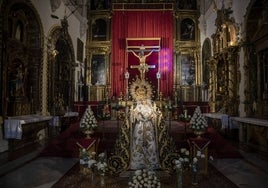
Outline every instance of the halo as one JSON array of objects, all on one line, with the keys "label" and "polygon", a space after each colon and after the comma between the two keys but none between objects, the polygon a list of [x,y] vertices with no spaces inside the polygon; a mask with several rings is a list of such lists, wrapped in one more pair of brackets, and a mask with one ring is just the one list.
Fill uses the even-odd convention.
[{"label": "halo", "polygon": [[138,101],[142,99],[142,98],[151,99],[152,95],[152,88],[148,81],[147,81],[143,79],[142,80],[138,78],[133,82],[132,83],[130,87],[130,93],[132,97],[135,101]]}]

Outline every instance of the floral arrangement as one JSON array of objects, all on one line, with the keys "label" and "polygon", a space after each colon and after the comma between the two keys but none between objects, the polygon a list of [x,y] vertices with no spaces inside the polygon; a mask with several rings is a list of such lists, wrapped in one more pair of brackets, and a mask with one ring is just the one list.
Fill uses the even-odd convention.
[{"label": "floral arrangement", "polygon": [[98,156],[98,160],[96,160],[94,159],[96,154],[95,152],[91,152],[89,155],[89,151],[85,148],[82,148],[82,146],[78,144],[79,145],[81,149],[80,148],[80,153],[79,158],[80,164],[83,168],[83,173],[88,174],[86,173],[91,173],[92,175],[95,173],[95,169],[101,176],[104,176],[107,169],[106,157],[105,153],[100,153]]},{"label": "floral arrangement", "polygon": [[180,186],[178,187],[182,187],[182,181],[183,171],[186,169],[190,168],[193,174],[193,182],[192,182],[195,186],[197,183],[198,163],[199,159],[201,158],[205,158],[205,154],[201,154],[203,153],[199,150],[197,151],[196,156],[190,157],[190,152],[185,148],[181,148],[181,149],[180,153],[181,151],[180,158],[174,161],[175,165],[174,168],[177,174],[178,178],[178,183]]},{"label": "floral arrangement", "polygon": [[79,160],[81,165],[85,168],[93,168],[97,161],[94,159],[94,155],[97,153],[93,152],[90,155],[89,152],[85,149],[87,148],[82,148],[80,152],[80,157],[79,155],[80,160]]},{"label": "floral arrangement", "polygon": [[207,129],[208,125],[207,120],[206,120],[204,115],[201,112],[201,110],[199,106],[197,106],[192,117],[190,121],[190,125],[189,128],[195,131],[203,131]]},{"label": "floral arrangement", "polygon": [[105,153],[100,153],[98,156],[98,161],[96,165],[97,167],[97,169],[100,175],[105,175],[105,173],[107,169],[106,157]]},{"label": "floral arrangement", "polygon": [[149,187],[160,188],[161,186],[159,178],[156,175],[154,171],[150,171],[146,169],[139,169],[141,170],[136,170],[134,174],[128,184],[128,186],[129,188],[140,187]]},{"label": "floral arrangement", "polygon": [[89,105],[80,121],[80,127],[82,130],[83,131],[92,130],[96,130],[98,126],[97,121],[90,106],[91,105]]},{"label": "floral arrangement", "polygon": [[190,152],[185,148],[181,148],[180,153],[180,155],[179,159],[175,160],[175,169],[176,171],[181,170],[182,170],[188,167],[190,163]]},{"label": "floral arrangement", "polygon": [[180,153],[180,158],[176,160],[175,161],[175,170],[181,169],[185,169],[189,167],[193,167],[193,166],[198,164],[198,159],[203,158],[205,158],[205,155],[199,150],[197,151],[196,156],[195,155],[192,159],[190,156],[190,152],[185,148],[181,148]]}]

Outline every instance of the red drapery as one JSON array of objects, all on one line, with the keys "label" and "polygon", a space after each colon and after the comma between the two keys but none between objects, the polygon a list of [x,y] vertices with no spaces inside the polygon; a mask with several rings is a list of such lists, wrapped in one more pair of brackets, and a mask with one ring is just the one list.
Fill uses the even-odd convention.
[{"label": "red drapery", "polygon": [[164,10],[166,11],[160,10],[162,11],[115,11],[113,15],[112,26],[112,87],[112,95],[118,97],[120,93],[125,94],[126,92],[126,80],[124,75],[126,70],[128,69],[126,46],[126,38],[161,38],[161,51],[159,52],[160,58],[160,65],[159,69],[161,70],[160,87],[160,92],[162,92],[163,96],[169,96],[172,94],[173,80],[173,18],[172,11]]}]

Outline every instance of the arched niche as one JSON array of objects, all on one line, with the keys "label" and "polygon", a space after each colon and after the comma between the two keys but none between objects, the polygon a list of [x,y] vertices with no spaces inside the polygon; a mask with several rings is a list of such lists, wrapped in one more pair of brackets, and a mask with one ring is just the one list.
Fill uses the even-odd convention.
[{"label": "arched niche", "polygon": [[12,116],[32,114],[42,109],[41,103],[42,97],[40,88],[42,84],[42,45],[43,41],[41,37],[40,37],[43,33],[40,19],[36,10],[30,2],[7,1],[2,4],[0,13],[2,19],[2,23],[0,27],[2,34],[1,41],[4,47],[1,51],[2,63],[1,75],[3,75],[3,80],[0,86],[1,91],[2,105],[3,116]]},{"label": "arched niche", "polygon": [[202,48],[202,72],[201,70],[202,74],[202,83],[203,87],[205,87],[207,89],[209,82],[209,66],[208,64],[211,57],[211,42],[209,38],[206,38],[204,42]]},{"label": "arched niche", "polygon": [[74,100],[75,76],[74,78],[75,72],[75,61],[74,50],[71,39],[66,28],[61,27],[57,26],[50,31],[48,45],[48,49],[47,53],[48,57],[48,71],[47,73],[48,85],[47,89],[48,93],[48,111],[53,115],[61,115],[68,111],[72,109]]}]

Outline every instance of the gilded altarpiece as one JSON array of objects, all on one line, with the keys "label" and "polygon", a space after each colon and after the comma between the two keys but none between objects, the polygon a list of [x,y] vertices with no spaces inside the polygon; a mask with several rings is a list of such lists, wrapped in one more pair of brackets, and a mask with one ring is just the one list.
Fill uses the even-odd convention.
[{"label": "gilded altarpiece", "polygon": [[1,84],[2,108],[3,116],[17,116],[36,113],[35,112],[40,110],[40,100],[41,96],[39,92],[41,83],[41,71],[42,63],[41,46],[43,41],[40,37],[41,33],[42,33],[40,23],[37,17],[29,7],[24,9],[5,7],[8,4],[3,4],[2,10],[5,10],[1,13],[2,19],[2,23],[1,27],[3,40],[2,41],[2,48],[1,74],[2,78]]},{"label": "gilded altarpiece", "polygon": [[89,99],[91,101],[104,101],[108,99],[108,93],[110,93],[111,82],[110,76],[110,72],[111,64],[110,66],[111,43],[110,31],[111,25],[111,15],[110,11],[102,10],[103,11],[97,10],[91,10],[89,13],[88,31],[89,35],[88,36],[86,48],[86,62],[87,66],[86,71],[86,81],[88,89]]},{"label": "gilded altarpiece", "polygon": [[216,31],[212,36],[213,56],[209,63],[210,69],[210,81],[209,85],[210,93],[212,94],[210,99],[211,111],[215,112],[219,111],[234,116],[238,115],[239,96],[238,93],[238,84],[240,80],[240,73],[238,70],[238,48],[238,43],[237,38],[238,28],[233,18],[230,18],[231,10],[227,9],[222,9],[217,11],[217,18],[214,24],[217,26]]},{"label": "gilded altarpiece", "polygon": [[190,10],[184,9],[180,9],[175,12],[175,35],[176,39],[175,44],[174,61],[174,89],[176,92],[176,99],[178,102],[187,101],[201,101],[202,99],[201,93],[202,75],[202,69],[200,57],[200,32],[198,27],[198,23],[199,11],[196,9]]}]

